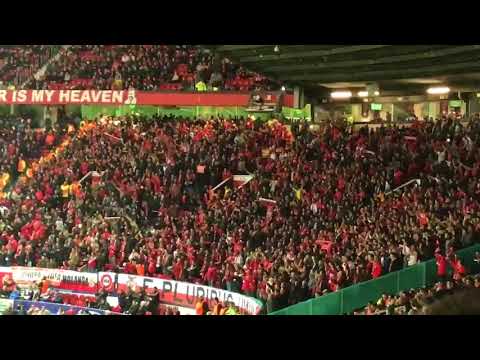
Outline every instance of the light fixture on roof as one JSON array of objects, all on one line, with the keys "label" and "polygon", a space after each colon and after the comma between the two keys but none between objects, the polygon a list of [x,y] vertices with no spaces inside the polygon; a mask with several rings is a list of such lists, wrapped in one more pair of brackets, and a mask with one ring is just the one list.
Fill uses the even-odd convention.
[{"label": "light fixture on roof", "polygon": [[450,88],[448,87],[432,87],[427,89],[427,93],[433,95],[438,95],[447,94],[450,92]]},{"label": "light fixture on roof", "polygon": [[333,99],[347,99],[352,97],[352,95],[351,91],[335,91],[330,94]]},{"label": "light fixture on roof", "polygon": [[[369,95],[369,91],[367,90],[363,90],[361,91],[360,91],[356,94],[360,97],[368,97],[371,93]],[[380,94],[378,90],[374,90],[376,91],[373,91],[373,95],[374,96],[379,96]]]}]

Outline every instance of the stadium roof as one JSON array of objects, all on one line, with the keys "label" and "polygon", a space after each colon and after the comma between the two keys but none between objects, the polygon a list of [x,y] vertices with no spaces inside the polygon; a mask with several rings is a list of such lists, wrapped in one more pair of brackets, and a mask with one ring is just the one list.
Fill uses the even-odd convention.
[{"label": "stadium roof", "polygon": [[279,45],[275,52],[276,45],[209,45],[208,48],[237,62],[249,69],[291,85],[298,84],[308,89],[333,88],[357,88],[365,87],[367,83],[378,83],[382,91],[417,93],[424,93],[426,87],[433,85],[447,84],[455,91],[475,91],[480,89],[480,45]]}]

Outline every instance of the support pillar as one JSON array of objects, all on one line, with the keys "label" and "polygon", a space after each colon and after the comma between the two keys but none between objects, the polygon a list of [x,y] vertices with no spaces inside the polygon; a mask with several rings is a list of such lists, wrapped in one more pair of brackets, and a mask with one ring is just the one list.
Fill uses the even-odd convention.
[{"label": "support pillar", "polygon": [[468,100],[467,115],[470,116],[480,112],[480,98],[478,98],[475,92]]},{"label": "support pillar", "polygon": [[299,87],[300,86],[295,86],[294,89],[294,108],[298,109],[302,109],[305,107],[305,103],[304,92],[303,88]]}]

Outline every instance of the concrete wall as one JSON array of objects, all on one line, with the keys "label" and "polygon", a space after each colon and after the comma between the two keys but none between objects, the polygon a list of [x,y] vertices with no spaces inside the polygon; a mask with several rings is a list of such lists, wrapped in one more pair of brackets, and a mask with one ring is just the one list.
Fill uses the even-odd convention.
[{"label": "concrete wall", "polygon": [[480,99],[476,94],[472,94],[472,95],[469,100],[468,107],[467,111],[469,115],[472,115],[476,113],[480,113]]}]

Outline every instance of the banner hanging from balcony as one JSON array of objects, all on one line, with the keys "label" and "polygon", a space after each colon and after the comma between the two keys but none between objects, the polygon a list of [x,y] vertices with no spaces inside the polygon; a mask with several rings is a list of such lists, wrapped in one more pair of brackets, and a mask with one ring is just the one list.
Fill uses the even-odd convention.
[{"label": "banner hanging from balcony", "polygon": [[[9,105],[13,104],[20,105],[73,105],[77,104],[82,105],[113,105],[117,106],[126,105],[147,105],[172,106],[247,106],[250,95],[246,93],[172,93],[146,92],[131,90],[127,91],[105,90],[0,90],[0,105],[4,104]],[[288,107],[293,100],[293,96],[288,95],[284,97],[284,105]],[[276,97],[275,93],[270,95]]]}]

